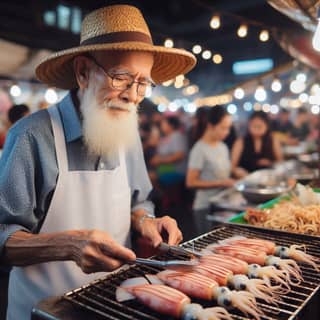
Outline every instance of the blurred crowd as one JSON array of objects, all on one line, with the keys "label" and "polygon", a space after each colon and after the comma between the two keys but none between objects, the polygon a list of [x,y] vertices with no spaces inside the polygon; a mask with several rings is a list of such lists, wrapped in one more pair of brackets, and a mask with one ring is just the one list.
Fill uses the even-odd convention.
[{"label": "blurred crowd", "polygon": [[195,114],[191,116],[181,111],[173,114],[160,113],[156,112],[148,116],[144,114],[140,119],[140,130],[147,167],[154,189],[152,196],[159,212],[167,212],[175,206],[183,206],[192,208],[195,223],[199,233],[204,233],[207,224],[205,218],[209,211],[209,198],[224,188],[233,186],[236,181],[257,170],[271,167],[275,164],[291,156],[286,149],[303,145],[306,152],[316,150],[316,143],[319,132],[319,116],[313,114],[302,108],[290,111],[284,108],[277,114],[271,114],[260,111],[254,111],[245,119],[241,121],[233,119],[223,106],[198,108]]},{"label": "blurred crowd", "polygon": [[[151,197],[156,206],[156,215],[167,214],[175,207],[180,207],[192,210],[198,234],[205,232],[208,225],[205,220],[210,208],[210,203],[209,199],[224,188],[232,187],[237,180],[256,170],[272,167],[276,163],[290,157],[288,149],[303,145],[306,152],[316,150],[316,145],[319,133],[319,116],[311,113],[303,108],[292,110],[283,109],[277,114],[266,113],[262,111],[253,111],[247,118],[235,119],[229,114],[223,106],[198,108],[195,114],[191,115],[180,110],[175,113],[141,113],[139,117],[139,125],[145,160],[150,178],[154,188]],[[27,105],[21,104],[12,106],[7,112],[0,131],[0,151],[4,144],[7,131],[17,121],[31,112]]]}]

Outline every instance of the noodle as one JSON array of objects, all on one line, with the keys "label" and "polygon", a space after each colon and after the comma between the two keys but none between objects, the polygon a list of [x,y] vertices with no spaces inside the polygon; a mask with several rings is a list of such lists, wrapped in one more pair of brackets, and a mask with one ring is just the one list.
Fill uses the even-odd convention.
[{"label": "noodle", "polygon": [[320,235],[320,205],[311,204],[303,206],[297,198],[294,198],[289,201],[283,201],[277,204],[272,209],[249,209],[246,213],[244,217],[248,222],[254,225],[274,229],[279,229],[285,231],[314,235]]}]

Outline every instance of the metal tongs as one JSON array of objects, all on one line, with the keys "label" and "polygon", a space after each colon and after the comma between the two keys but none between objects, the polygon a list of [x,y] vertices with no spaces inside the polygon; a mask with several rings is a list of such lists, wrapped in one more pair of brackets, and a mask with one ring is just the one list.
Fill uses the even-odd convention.
[{"label": "metal tongs", "polygon": [[172,260],[164,261],[149,259],[140,258],[136,258],[132,263],[140,264],[145,265],[157,267],[160,267],[177,271],[192,271],[194,267],[198,265],[199,261],[195,259],[193,260],[186,260],[188,261],[182,260]]},{"label": "metal tongs", "polygon": [[162,242],[158,247],[158,249],[162,251],[162,252],[175,254],[182,255],[186,255],[190,257],[195,257],[199,258],[203,256],[203,255],[204,254],[199,251],[197,251],[189,249],[184,248],[180,246],[169,245],[166,243]]}]

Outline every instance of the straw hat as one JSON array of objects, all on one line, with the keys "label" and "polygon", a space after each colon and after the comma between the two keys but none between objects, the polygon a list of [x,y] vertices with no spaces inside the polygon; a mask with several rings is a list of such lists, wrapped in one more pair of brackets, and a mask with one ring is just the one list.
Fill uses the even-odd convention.
[{"label": "straw hat", "polygon": [[80,45],[76,47],[54,53],[47,58],[37,66],[36,71],[37,78],[48,85],[64,89],[70,89],[78,87],[73,69],[73,58],[81,54],[94,51],[103,50],[135,51],[150,52],[154,54],[154,64],[151,73],[153,79],[157,84],[171,79],[180,74],[184,74],[191,70],[196,64],[196,59],[194,55],[182,49],[169,48],[153,45],[151,35],[148,27],[140,11],[135,7],[127,5],[112,5],[94,11],[84,18],[82,25]]}]

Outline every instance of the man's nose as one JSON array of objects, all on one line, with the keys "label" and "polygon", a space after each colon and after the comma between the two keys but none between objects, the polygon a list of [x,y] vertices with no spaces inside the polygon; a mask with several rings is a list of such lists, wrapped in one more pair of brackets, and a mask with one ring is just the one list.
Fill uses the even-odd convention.
[{"label": "man's nose", "polygon": [[122,99],[127,102],[134,103],[136,104],[138,101],[139,95],[138,97],[137,88],[138,90],[137,85],[139,85],[135,82],[134,82],[126,89],[120,94],[121,99]]}]

